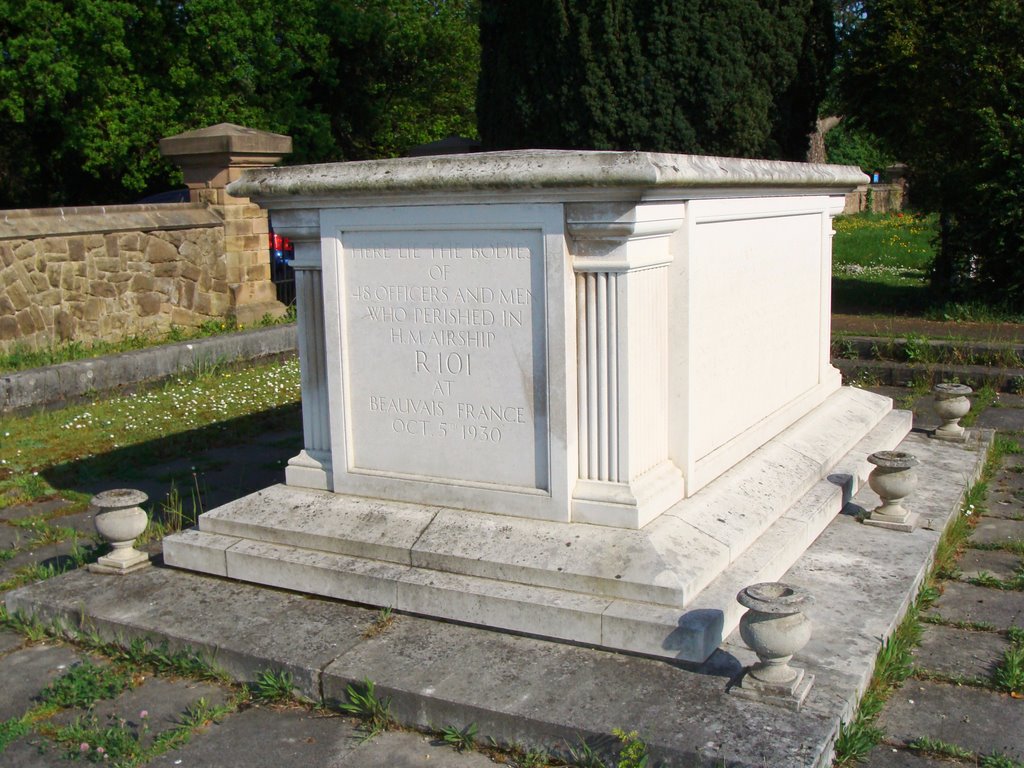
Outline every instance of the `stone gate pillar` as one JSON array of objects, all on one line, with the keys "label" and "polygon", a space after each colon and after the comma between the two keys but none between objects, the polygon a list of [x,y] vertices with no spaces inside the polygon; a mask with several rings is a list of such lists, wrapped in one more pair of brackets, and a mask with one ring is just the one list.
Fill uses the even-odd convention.
[{"label": "stone gate pillar", "polygon": [[223,123],[161,139],[160,152],[181,168],[193,202],[205,203],[225,221],[225,262],[224,277],[230,288],[230,312],[240,324],[252,324],[267,314],[275,317],[283,315],[287,308],[276,299],[276,289],[270,279],[270,265],[267,239],[268,221],[266,212],[247,198],[227,194],[226,185],[241,177],[243,170],[273,166],[293,150],[291,137],[228,123]]}]

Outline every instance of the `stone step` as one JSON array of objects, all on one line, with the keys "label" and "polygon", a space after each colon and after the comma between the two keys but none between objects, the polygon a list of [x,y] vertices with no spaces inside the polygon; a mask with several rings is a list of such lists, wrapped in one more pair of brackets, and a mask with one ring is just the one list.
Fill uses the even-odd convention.
[{"label": "stone step", "polygon": [[739,618],[733,607],[736,582],[753,574],[782,574],[840,509],[865,472],[867,453],[896,446],[910,428],[909,414],[891,412],[889,399],[856,390],[843,390],[700,492],[640,530],[551,522],[381,501],[280,486],[239,499],[201,516],[200,529],[165,539],[164,556],[167,564],[227,577],[518,632],[691,661],[704,661]]},{"label": "stone step", "polygon": [[721,612],[721,631],[716,618],[702,631],[703,639],[693,639],[693,644],[700,642],[712,649],[726,636],[735,629],[745,609],[735,599],[740,590],[752,584],[779,580],[863,486],[872,467],[865,459],[874,451],[895,449],[910,430],[912,414],[906,411],[893,411],[833,468],[828,477],[821,480],[781,517],[687,606],[689,614],[693,614],[689,625],[694,632],[700,628],[700,616],[711,616],[716,611]]}]

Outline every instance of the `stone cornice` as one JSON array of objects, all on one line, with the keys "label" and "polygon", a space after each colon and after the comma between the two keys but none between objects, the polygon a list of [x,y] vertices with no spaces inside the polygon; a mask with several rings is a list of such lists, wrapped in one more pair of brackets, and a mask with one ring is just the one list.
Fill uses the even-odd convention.
[{"label": "stone cornice", "polygon": [[857,167],[750,159],[636,152],[553,150],[524,150],[324,164],[250,170],[228,188],[231,195],[267,200],[300,196],[327,197],[368,194],[405,194],[417,192],[457,193],[477,190],[486,191],[625,189],[651,191],[747,187],[797,189],[810,188],[842,193],[868,181]]}]

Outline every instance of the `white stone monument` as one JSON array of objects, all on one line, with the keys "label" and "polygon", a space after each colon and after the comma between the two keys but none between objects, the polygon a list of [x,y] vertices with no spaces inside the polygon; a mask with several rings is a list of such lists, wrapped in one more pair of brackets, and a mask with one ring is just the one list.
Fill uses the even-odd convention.
[{"label": "white stone monument", "polygon": [[276,229],[295,242],[305,449],[287,467],[287,486],[276,486],[202,515],[198,529],[167,540],[164,559],[173,565],[402,610],[608,647],[692,660],[705,659],[740,617],[733,597],[742,586],[779,577],[842,506],[842,489],[827,478],[841,464],[855,484],[867,474],[866,454],[895,446],[910,427],[888,399],[840,387],[840,374],[829,364],[831,218],[864,175],[848,167],[647,153],[522,151],[253,170],[229,190],[271,209]]}]

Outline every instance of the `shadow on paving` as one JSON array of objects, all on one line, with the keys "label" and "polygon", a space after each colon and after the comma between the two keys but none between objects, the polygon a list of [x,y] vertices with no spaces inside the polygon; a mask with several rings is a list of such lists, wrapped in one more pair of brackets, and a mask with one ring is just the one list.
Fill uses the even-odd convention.
[{"label": "shadow on paving", "polygon": [[209,509],[284,480],[284,469],[289,459],[298,453],[302,446],[300,406],[296,404],[273,409],[53,466],[42,473],[53,487],[93,494],[114,488],[129,487],[145,491],[155,507],[176,491],[186,513]]}]

